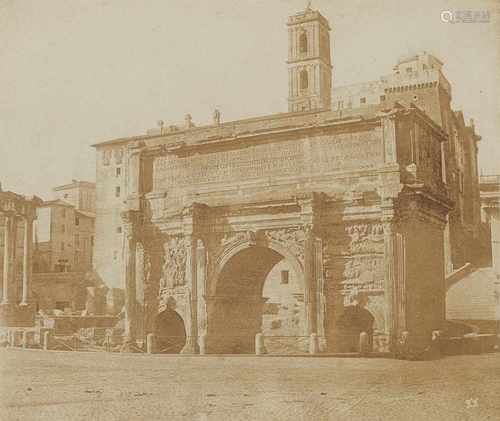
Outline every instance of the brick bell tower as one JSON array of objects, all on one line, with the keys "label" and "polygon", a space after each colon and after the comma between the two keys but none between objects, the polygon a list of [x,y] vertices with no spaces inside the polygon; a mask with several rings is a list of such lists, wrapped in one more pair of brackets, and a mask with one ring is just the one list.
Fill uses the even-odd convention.
[{"label": "brick bell tower", "polygon": [[326,110],[331,108],[332,73],[330,50],[330,37],[329,33],[331,29],[326,18],[317,11],[312,10],[309,5],[305,10],[289,17],[287,25],[289,34],[288,64],[289,82],[288,112],[298,112],[314,110]]}]

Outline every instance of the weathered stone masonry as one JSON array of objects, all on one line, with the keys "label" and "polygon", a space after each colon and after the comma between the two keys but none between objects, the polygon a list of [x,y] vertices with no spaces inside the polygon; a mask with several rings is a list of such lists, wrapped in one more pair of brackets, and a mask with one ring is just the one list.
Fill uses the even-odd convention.
[{"label": "weathered stone masonry", "polygon": [[329,22],[318,12],[309,8],[288,18],[289,113],[222,123],[220,112],[215,110],[212,125],[196,127],[188,114],[183,127],[162,125],[144,136],[113,140],[97,144],[97,192],[95,263],[98,274],[109,286],[127,288],[127,339],[129,344],[154,332],[164,349],[215,352],[253,352],[255,335],[263,330],[262,315],[267,304],[262,288],[267,276],[279,263],[293,269],[297,300],[289,310],[300,319],[301,339],[316,333],[320,350],[345,352],[358,349],[360,331],[366,331],[366,343],[375,350],[388,351],[403,335],[415,349],[427,347],[433,330],[442,329],[445,318],[445,261],[448,273],[466,262],[474,243],[460,240],[475,236],[478,210],[464,203],[477,192],[477,137],[473,124],[466,126],[462,115],[450,109],[451,91],[438,59],[426,54],[399,61],[395,75],[364,87],[332,91]]},{"label": "weathered stone masonry", "polygon": [[361,118],[339,119],[335,112],[295,113],[187,130],[161,136],[130,139],[97,145],[98,154],[103,156],[118,148],[124,151],[127,167],[127,190],[123,213],[126,221],[124,278],[127,289],[127,338],[132,341],[155,330],[155,319],[171,302],[184,321],[187,337],[183,352],[197,352],[199,339],[203,335],[207,352],[252,352],[255,334],[260,331],[262,308],[262,282],[278,260],[287,259],[303,283],[306,312],[305,335],[318,333],[322,350],[341,350],[343,336],[336,323],[343,312],[349,294],[354,290],[364,291],[369,297],[368,309],[375,318],[374,348],[385,351],[404,330],[410,330],[416,347],[424,347],[430,340],[432,330],[441,328],[444,321],[444,282],[443,231],[447,213],[451,205],[442,179],[440,146],[447,136],[427,116],[415,108],[396,107],[388,112],[377,108]]}]

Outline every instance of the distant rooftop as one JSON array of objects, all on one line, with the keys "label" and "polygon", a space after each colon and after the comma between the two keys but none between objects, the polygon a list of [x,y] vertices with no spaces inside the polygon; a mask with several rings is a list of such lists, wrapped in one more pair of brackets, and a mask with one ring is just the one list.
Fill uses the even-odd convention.
[{"label": "distant rooftop", "polygon": [[436,56],[425,51],[423,51],[407,56],[403,56],[398,60],[397,65],[403,64],[411,62],[416,61],[423,58],[429,59],[436,62],[440,65],[442,66],[444,63],[436,57]]},{"label": "distant rooftop", "polygon": [[59,199],[54,199],[56,200],[52,200],[44,201],[41,206],[42,207],[61,206],[70,208],[74,208],[74,206],[73,205],[69,203]]},{"label": "distant rooftop", "polygon": [[71,183],[59,186],[53,188],[53,191],[58,191],[63,190],[70,189],[82,186],[93,187],[95,188],[96,184],[95,182],[91,182],[87,181],[73,179]]}]

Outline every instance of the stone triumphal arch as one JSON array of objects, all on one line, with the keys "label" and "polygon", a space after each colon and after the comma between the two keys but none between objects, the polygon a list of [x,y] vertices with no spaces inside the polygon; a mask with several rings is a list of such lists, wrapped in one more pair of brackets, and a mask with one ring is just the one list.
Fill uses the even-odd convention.
[{"label": "stone triumphal arch", "polygon": [[[320,12],[308,7],[287,19],[288,112],[222,123],[221,112],[214,110],[212,124],[197,127],[188,113],[182,125],[165,125],[162,121],[145,135],[97,143],[97,191],[95,266],[99,276],[111,287],[127,288],[127,343],[132,343],[157,330],[158,336],[181,336],[183,352],[239,352],[251,352],[257,332],[306,337],[316,333],[321,351],[349,351],[357,347],[360,333],[365,332],[373,349],[385,352],[402,338],[416,348],[428,347],[433,330],[442,328],[445,320],[445,259],[448,269],[466,264],[466,239],[475,236],[479,212],[464,204],[477,190],[477,143],[480,138],[450,107],[451,91],[438,59],[426,53],[399,62],[394,72],[378,82],[334,89],[329,22]],[[276,298],[287,291],[288,301],[280,304]],[[280,284],[278,269],[283,271]]]},{"label": "stone triumphal arch", "polygon": [[[184,323],[185,341],[181,352],[197,352],[201,343],[206,353],[254,352],[255,335],[262,331],[262,316],[269,307],[262,292],[265,279],[277,264],[284,261],[293,273],[301,291],[295,314],[301,318],[296,336],[318,335],[321,351],[350,350],[361,329],[369,330],[374,350],[387,351],[404,331],[409,331],[416,347],[425,347],[444,320],[444,279],[443,230],[450,204],[442,178],[440,149],[447,136],[425,114],[415,108],[397,107],[391,110],[373,110],[362,118],[347,119],[332,111],[292,113],[170,132],[157,136],[119,140],[98,145],[98,179],[113,171],[113,157],[118,156],[125,169],[125,201],[119,206],[112,204],[106,214],[120,219],[124,230],[123,272],[117,272],[127,291],[127,338],[132,342],[154,332],[170,303]],[[105,257],[110,246],[101,249]],[[351,298],[362,293],[363,300]]]}]

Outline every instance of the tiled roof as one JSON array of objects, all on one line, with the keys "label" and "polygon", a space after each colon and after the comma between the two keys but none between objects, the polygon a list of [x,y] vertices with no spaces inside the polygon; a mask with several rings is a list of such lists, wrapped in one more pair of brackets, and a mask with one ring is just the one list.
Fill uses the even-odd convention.
[{"label": "tiled roof", "polygon": [[95,187],[96,183],[94,182],[87,181],[81,180],[73,180],[72,183],[59,186],[53,188],[53,191],[57,191],[62,190],[74,188],[80,186]]}]

